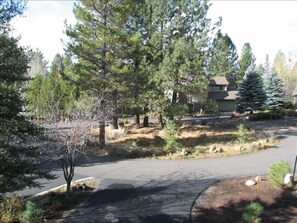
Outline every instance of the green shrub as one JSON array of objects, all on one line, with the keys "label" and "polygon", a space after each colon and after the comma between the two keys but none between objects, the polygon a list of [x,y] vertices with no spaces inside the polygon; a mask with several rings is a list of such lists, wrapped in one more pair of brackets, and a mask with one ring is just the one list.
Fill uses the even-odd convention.
[{"label": "green shrub", "polygon": [[176,139],[180,133],[179,129],[177,129],[174,122],[170,120],[168,120],[164,129],[164,139],[166,143],[165,148],[166,151],[175,151],[179,146],[179,145],[176,140]]},{"label": "green shrub", "polygon": [[268,173],[268,178],[274,186],[278,187],[279,188],[283,188],[283,179],[286,174],[290,172],[290,168],[288,163],[284,161],[280,160],[282,161],[278,161],[270,165]]},{"label": "green shrub", "polygon": [[249,132],[245,125],[243,124],[239,124],[237,127],[237,138],[239,142],[246,142],[250,140]]},{"label": "green shrub", "polygon": [[289,102],[285,102],[284,107],[286,109],[294,109],[294,104],[292,102],[288,101]]},{"label": "green shrub", "polygon": [[19,221],[18,220],[23,207],[22,201],[22,197],[14,195],[10,196],[0,197],[0,222],[3,223],[7,223]]},{"label": "green shrub", "polygon": [[254,113],[249,115],[249,120],[253,121],[268,120],[272,120],[279,119],[283,118],[284,114],[282,112],[278,111],[269,111],[267,112],[262,112]]},{"label": "green shrub", "polygon": [[30,201],[29,201],[27,202],[26,203],[26,210],[23,212],[22,213],[19,219],[21,223],[38,223],[43,222],[43,217],[42,210],[38,208],[38,206],[34,203]]},{"label": "green shrub", "polygon": [[209,99],[207,100],[202,104],[202,108],[204,112],[204,113],[214,115],[219,115],[220,111],[219,105],[217,101],[213,99]]},{"label": "green shrub", "polygon": [[246,223],[260,223],[262,219],[261,218],[261,214],[263,213],[264,209],[261,204],[260,204],[257,202],[252,202],[246,206],[245,207],[243,211],[242,218]]}]

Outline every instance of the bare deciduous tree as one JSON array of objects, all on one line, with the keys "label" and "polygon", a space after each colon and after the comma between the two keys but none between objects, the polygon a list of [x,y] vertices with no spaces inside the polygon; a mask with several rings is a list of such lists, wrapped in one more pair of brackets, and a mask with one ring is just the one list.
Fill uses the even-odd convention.
[{"label": "bare deciduous tree", "polygon": [[71,191],[71,183],[73,179],[75,171],[75,168],[79,163],[82,157],[86,155],[85,150],[87,141],[90,136],[91,123],[89,123],[82,121],[77,121],[70,123],[66,126],[58,123],[52,128],[47,130],[47,135],[51,138],[47,144],[47,153],[51,160],[57,161],[60,167],[62,168],[65,181],[67,185],[67,193],[69,194]]}]

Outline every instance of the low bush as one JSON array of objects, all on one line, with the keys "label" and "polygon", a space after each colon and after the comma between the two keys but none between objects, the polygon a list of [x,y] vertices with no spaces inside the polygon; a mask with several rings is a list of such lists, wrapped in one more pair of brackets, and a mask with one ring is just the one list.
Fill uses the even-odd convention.
[{"label": "low bush", "polygon": [[27,202],[26,203],[26,210],[23,212],[22,213],[19,220],[20,220],[21,223],[39,223],[43,222],[43,211],[34,203],[30,201],[29,201]]},{"label": "low bush", "polygon": [[5,223],[18,222],[20,214],[21,214],[23,207],[22,201],[22,197],[14,195],[10,196],[0,197],[0,221],[1,223]]},{"label": "low bush", "polygon": [[278,111],[270,111],[268,112],[260,112],[254,113],[249,115],[249,120],[254,121],[267,120],[271,120],[280,119],[284,117],[284,114],[282,112]]},{"label": "low bush", "polygon": [[247,223],[260,223],[262,219],[261,218],[261,214],[263,213],[264,209],[261,204],[260,204],[257,202],[251,202],[251,203],[244,207],[243,213],[242,215],[242,219]]},{"label": "low bush", "polygon": [[280,160],[282,161],[278,161],[270,165],[268,173],[268,178],[274,186],[278,187],[279,188],[283,188],[283,180],[285,175],[290,172],[290,168],[288,163],[286,161]]},{"label": "low bush", "polygon": [[246,127],[244,124],[239,124],[237,127],[237,137],[239,142],[245,142],[249,141],[250,138],[248,129]]},{"label": "low bush", "polygon": [[297,116],[297,112],[293,109],[284,109],[283,111],[286,116],[294,117]]},{"label": "low bush", "polygon": [[176,139],[180,133],[179,129],[177,129],[175,123],[173,121],[169,120],[168,120],[164,129],[164,139],[166,143],[165,148],[166,151],[177,151],[175,150],[179,148],[179,145]]}]

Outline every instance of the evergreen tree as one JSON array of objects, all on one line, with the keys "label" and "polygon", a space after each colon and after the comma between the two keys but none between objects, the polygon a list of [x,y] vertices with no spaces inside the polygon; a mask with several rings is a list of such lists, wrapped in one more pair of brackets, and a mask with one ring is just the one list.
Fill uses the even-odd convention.
[{"label": "evergreen tree", "polygon": [[239,68],[236,79],[237,86],[242,81],[247,71],[251,66],[253,70],[255,65],[255,60],[256,60],[254,55],[253,54],[251,46],[249,43],[245,43],[242,50],[241,56],[239,62]]},{"label": "evergreen tree", "polygon": [[37,50],[30,52],[29,70],[28,73],[29,77],[32,78],[36,77],[38,75],[45,76],[48,74],[47,67],[47,63],[48,63],[44,58],[43,54],[42,53],[38,48]]},{"label": "evergreen tree", "polygon": [[[125,1],[101,0],[97,1],[91,0],[83,0],[80,4],[76,4],[74,11],[76,17],[78,21],[76,25],[67,27],[66,33],[70,39],[68,46],[68,52],[77,59],[76,70],[80,75],[79,80],[79,84],[90,92],[91,94],[99,99],[98,111],[99,117],[99,141],[100,147],[105,147],[105,127],[106,119],[116,113],[117,99],[117,94],[121,90],[123,78],[122,71],[126,74],[125,69],[127,68],[126,63],[131,62],[128,60],[122,60],[121,54],[125,54],[125,45],[121,44],[124,36],[122,32],[125,28],[124,23],[129,17],[125,10],[129,10],[129,5],[130,1]],[[108,107],[115,107],[112,112]]]},{"label": "evergreen tree", "polygon": [[265,62],[264,64],[262,73],[263,79],[266,79],[268,76],[270,72],[271,68],[270,61],[269,62],[269,57],[270,56],[266,55]]},{"label": "evergreen tree", "polygon": [[37,128],[24,117],[23,113],[23,103],[21,95],[24,81],[27,81],[26,74],[29,60],[24,49],[18,45],[18,40],[8,36],[8,34],[0,33],[0,102],[0,164],[0,194],[11,191],[24,189],[26,187],[34,187],[39,186],[37,179],[40,178],[45,178],[50,179],[52,176],[46,171],[40,170],[29,158],[36,156],[36,149],[30,143],[26,141],[30,136],[36,136],[38,133]]},{"label": "evergreen tree", "polygon": [[44,119],[51,121],[63,120],[70,117],[70,113],[74,106],[74,101],[78,99],[78,94],[79,89],[72,83],[75,78],[72,73],[71,68],[72,65],[68,58],[57,54],[54,59],[52,63],[50,73],[46,76],[39,75],[29,82],[28,90],[26,96],[27,103],[28,109],[34,117]]},{"label": "evergreen tree", "polygon": [[265,89],[267,98],[266,103],[267,108],[270,110],[276,110],[282,108],[285,102],[285,95],[283,91],[283,86],[281,78],[278,75],[274,69],[272,69],[269,73],[265,80]]},{"label": "evergreen tree", "polygon": [[25,8],[27,1],[28,0],[20,0],[16,1],[8,0],[1,0],[0,3],[0,28],[2,31],[5,30],[7,31],[7,28],[9,28],[8,22],[13,18],[18,15],[22,14]]},{"label": "evergreen tree", "polygon": [[212,52],[210,61],[209,70],[213,76],[225,76],[229,82],[230,85],[235,86],[236,84],[236,75],[238,64],[238,57],[236,48],[231,39],[227,34],[223,35],[220,30],[217,33],[212,45]]},{"label": "evergreen tree", "polygon": [[236,105],[237,111],[241,112],[259,110],[263,109],[265,103],[266,97],[266,95],[264,89],[262,77],[254,70],[251,70],[247,72],[245,77],[240,84],[238,90],[238,96],[236,101]]},{"label": "evergreen tree", "polygon": [[[215,28],[208,17],[207,19],[207,14],[210,4],[206,1],[196,0],[192,1],[186,0],[178,1],[167,2],[167,7],[171,9],[165,31],[166,35],[163,41],[166,43],[165,48],[164,59],[160,67],[160,72],[164,89],[168,91],[172,91],[171,104],[171,110],[180,110],[179,103],[184,103],[181,96],[194,94],[200,94],[207,88],[207,79],[206,64],[210,51],[210,39],[209,34]],[[175,114],[169,114],[171,120]],[[178,109],[174,109],[175,105],[179,107]],[[219,25],[219,23],[214,26]]]}]

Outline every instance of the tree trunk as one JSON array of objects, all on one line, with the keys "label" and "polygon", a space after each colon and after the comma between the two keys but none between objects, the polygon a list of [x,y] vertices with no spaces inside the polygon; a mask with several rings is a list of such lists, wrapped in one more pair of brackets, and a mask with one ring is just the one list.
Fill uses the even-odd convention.
[{"label": "tree trunk", "polygon": [[149,125],[149,118],[147,114],[148,112],[148,108],[146,107],[145,106],[144,111],[145,115],[143,121],[143,127],[148,127]]},{"label": "tree trunk", "polygon": [[149,127],[149,116],[145,115],[147,116],[144,116],[143,123],[143,127]]},{"label": "tree trunk", "polygon": [[159,123],[162,130],[164,127],[163,117],[161,113],[159,116]]},{"label": "tree trunk", "polygon": [[113,128],[115,129],[119,129],[118,115],[117,100],[117,92],[115,89],[112,93],[112,97],[113,109],[113,115],[112,120],[113,118]]},{"label": "tree trunk", "polygon": [[66,183],[67,183],[66,192],[66,193],[69,197],[71,193],[71,180],[67,180]]},{"label": "tree trunk", "polygon": [[[173,91],[172,98],[172,102],[171,103],[173,107],[176,103],[177,101],[177,92],[175,91]],[[174,114],[170,114],[169,116],[169,120],[174,120]]]},{"label": "tree trunk", "polygon": [[119,129],[119,120],[118,116],[114,116],[113,119],[113,128],[115,129]]},{"label": "tree trunk", "polygon": [[100,109],[99,114],[99,147],[101,148],[105,147],[105,103],[104,99],[102,100],[101,100],[99,108]]},{"label": "tree trunk", "polygon": [[135,116],[135,124],[140,125],[140,116],[138,112]]}]

